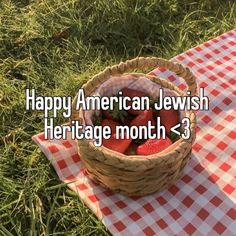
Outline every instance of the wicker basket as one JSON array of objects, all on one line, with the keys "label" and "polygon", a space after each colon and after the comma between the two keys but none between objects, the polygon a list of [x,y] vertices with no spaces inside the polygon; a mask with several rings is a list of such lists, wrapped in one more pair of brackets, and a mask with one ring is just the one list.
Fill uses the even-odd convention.
[{"label": "wicker basket", "polygon": [[[84,164],[91,179],[112,190],[118,192],[128,195],[137,196],[145,195],[162,190],[173,184],[180,178],[183,169],[191,155],[192,145],[195,139],[195,134],[196,119],[194,111],[188,111],[188,116],[190,120],[191,137],[187,140],[181,138],[176,142],[170,146],[169,150],[157,154],[146,156],[129,156],[118,153],[102,146],[97,148],[94,144],[92,140],[78,140],[79,153],[82,161]],[[173,72],[184,79],[188,86],[188,90],[191,91],[191,95],[195,95],[197,86],[195,78],[189,69],[177,63],[154,57],[148,58],[139,57],[107,68],[103,71],[92,78],[83,86],[86,96],[92,95],[99,86],[106,81],[113,75],[120,75],[130,70],[149,68],[163,67]],[[148,78],[162,87],[167,88],[176,92],[181,96],[187,95],[174,85],[166,80],[154,76],[139,74]],[[82,112],[75,111],[75,97],[73,104],[72,120],[81,119]]]}]

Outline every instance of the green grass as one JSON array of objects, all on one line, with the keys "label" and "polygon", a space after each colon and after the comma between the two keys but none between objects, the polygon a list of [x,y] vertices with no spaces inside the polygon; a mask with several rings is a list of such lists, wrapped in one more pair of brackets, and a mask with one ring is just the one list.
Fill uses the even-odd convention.
[{"label": "green grass", "polygon": [[[43,130],[43,112],[25,112],[24,88],[34,88],[42,95],[75,95],[75,91],[91,76],[103,69],[107,65],[138,56],[154,56],[170,58],[198,44],[214,37],[235,27],[236,23],[236,6],[235,1],[215,0],[210,1],[176,0],[85,0],[34,0],[1,0],[0,6],[0,136],[0,235],[110,235],[105,228],[82,202],[65,187],[61,186],[56,174],[52,167],[38,148],[31,140],[31,136]],[[65,121],[61,116],[57,120],[58,124]]]}]

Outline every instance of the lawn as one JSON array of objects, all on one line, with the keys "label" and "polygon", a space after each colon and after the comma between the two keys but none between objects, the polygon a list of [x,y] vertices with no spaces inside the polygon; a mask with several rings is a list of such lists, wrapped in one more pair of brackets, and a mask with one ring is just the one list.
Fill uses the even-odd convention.
[{"label": "lawn", "polygon": [[[25,96],[24,89],[29,88],[35,88],[40,95],[75,95],[76,90],[88,79],[93,75],[111,64],[138,56],[154,56],[163,57],[168,59],[192,47],[217,36],[235,27],[236,23],[236,3],[232,0],[195,0],[93,0],[1,0],[0,7],[0,154],[0,235],[110,235],[102,224],[75,194],[62,185],[51,165],[35,144],[31,141],[31,137],[44,129],[44,121],[42,112],[25,111]],[[59,124],[66,121],[61,115],[56,121]]]}]

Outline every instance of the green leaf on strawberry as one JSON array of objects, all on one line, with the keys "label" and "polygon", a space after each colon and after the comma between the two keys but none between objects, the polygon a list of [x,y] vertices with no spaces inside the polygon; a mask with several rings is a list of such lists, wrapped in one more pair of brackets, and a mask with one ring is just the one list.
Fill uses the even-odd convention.
[{"label": "green leaf on strawberry", "polygon": [[117,103],[114,104],[114,109],[112,110],[103,110],[102,113],[104,116],[104,118],[111,119],[115,121],[124,122],[125,118],[128,117],[128,112],[124,110],[119,110],[119,104]]},{"label": "green leaf on strawberry", "polygon": [[100,114],[98,116],[95,111],[92,116],[92,119],[91,119],[94,126],[100,126],[101,124],[102,118]]}]

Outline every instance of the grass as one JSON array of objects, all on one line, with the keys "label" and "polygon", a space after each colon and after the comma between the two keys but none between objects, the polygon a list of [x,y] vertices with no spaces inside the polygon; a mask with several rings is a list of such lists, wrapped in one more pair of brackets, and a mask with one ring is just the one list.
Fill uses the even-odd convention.
[{"label": "grass", "polygon": [[[215,37],[235,27],[236,23],[236,6],[235,1],[215,0],[210,1],[198,0],[116,0],[112,1],[108,0],[50,0],[1,0],[0,6],[0,132],[0,235],[110,235],[104,226],[78,198],[64,186],[61,186],[56,174],[52,167],[38,148],[31,140],[31,136],[43,130],[43,112],[25,112],[24,88],[34,88],[42,95],[75,95],[75,91],[91,76],[102,69],[107,65],[140,55],[145,56],[158,56],[166,58],[170,58],[200,43]],[[66,120],[60,117],[56,120],[58,124]]]}]

